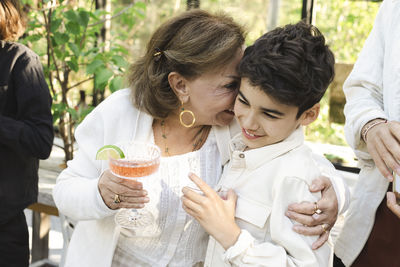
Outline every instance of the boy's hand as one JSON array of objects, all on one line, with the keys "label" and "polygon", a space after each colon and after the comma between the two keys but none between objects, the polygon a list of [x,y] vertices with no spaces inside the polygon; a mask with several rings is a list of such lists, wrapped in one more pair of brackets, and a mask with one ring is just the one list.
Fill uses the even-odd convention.
[{"label": "boy's hand", "polygon": [[398,217],[400,218],[400,206],[396,201],[396,197],[394,193],[392,192],[387,192],[387,205],[390,210]]},{"label": "boy's hand", "polygon": [[295,225],[293,229],[298,233],[305,235],[319,235],[319,238],[312,244],[312,249],[317,249],[323,245],[328,239],[330,230],[336,222],[338,214],[338,204],[336,194],[329,178],[325,177],[320,177],[315,179],[310,187],[310,192],[316,192],[321,191],[322,197],[318,202],[314,203],[310,202],[294,203],[289,206],[286,214],[289,218],[298,222],[303,225]]},{"label": "boy's hand", "polygon": [[219,195],[200,178],[194,174],[189,174],[190,179],[203,191],[204,196],[197,193],[185,186],[182,190],[183,193],[182,200],[183,209],[197,220],[207,232],[211,235],[226,249],[235,244],[240,234],[241,230],[235,222],[235,211],[237,196],[234,191],[230,189],[228,192],[226,200],[221,199]]}]

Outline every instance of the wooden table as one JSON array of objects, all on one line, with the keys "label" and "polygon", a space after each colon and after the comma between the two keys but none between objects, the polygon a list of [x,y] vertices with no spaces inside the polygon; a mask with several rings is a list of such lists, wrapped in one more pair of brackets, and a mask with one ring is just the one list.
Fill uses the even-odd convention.
[{"label": "wooden table", "polygon": [[50,215],[57,216],[59,215],[52,196],[52,190],[55,184],[56,179],[62,168],[59,166],[63,164],[64,153],[61,148],[54,146],[49,159],[40,161],[39,174],[39,187],[38,202],[31,205],[27,208],[32,209],[32,263],[36,262],[43,259],[47,259],[49,254],[49,249],[48,245],[50,228],[51,228],[50,221]]}]

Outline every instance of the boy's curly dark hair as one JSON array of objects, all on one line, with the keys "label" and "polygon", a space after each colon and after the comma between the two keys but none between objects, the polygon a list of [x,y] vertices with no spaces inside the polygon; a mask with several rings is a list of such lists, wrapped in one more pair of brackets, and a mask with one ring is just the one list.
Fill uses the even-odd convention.
[{"label": "boy's curly dark hair", "polygon": [[249,79],[251,85],[258,87],[271,97],[284,104],[299,107],[297,118],[305,111],[320,101],[330,83],[333,79],[334,75],[334,65],[335,61],[333,53],[325,43],[325,39],[321,32],[314,26],[302,22],[292,25],[287,25],[282,28],[277,28],[261,36],[253,45],[246,48],[243,58],[238,68],[241,76]]}]

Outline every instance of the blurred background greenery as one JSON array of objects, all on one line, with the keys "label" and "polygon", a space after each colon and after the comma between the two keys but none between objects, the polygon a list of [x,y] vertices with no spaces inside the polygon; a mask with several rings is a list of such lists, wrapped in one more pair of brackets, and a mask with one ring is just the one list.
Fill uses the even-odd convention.
[{"label": "blurred background greenery", "polygon": [[[28,20],[28,28],[21,41],[38,53],[41,58],[54,100],[53,109],[55,123],[59,135],[63,140],[67,160],[72,158],[73,131],[75,126],[99,103],[112,92],[126,86],[124,76],[129,65],[142,54],[150,35],[159,24],[174,15],[187,9],[189,2],[195,2],[203,9],[214,12],[223,11],[229,14],[238,22],[244,25],[248,33],[246,44],[250,44],[274,25],[279,26],[299,21],[301,17],[302,0],[200,0],[196,1],[180,0],[151,0],[143,1],[121,0],[23,0]],[[335,54],[337,63],[354,63],[372,26],[380,3],[372,1],[338,0],[320,1],[314,0],[313,22],[325,35],[328,43]],[[318,120],[306,129],[307,139],[315,142],[345,145],[342,119],[337,119],[330,109],[329,91],[322,100],[321,114]],[[275,23],[271,23],[271,17],[276,17]],[[274,3],[278,5],[273,8]]]}]

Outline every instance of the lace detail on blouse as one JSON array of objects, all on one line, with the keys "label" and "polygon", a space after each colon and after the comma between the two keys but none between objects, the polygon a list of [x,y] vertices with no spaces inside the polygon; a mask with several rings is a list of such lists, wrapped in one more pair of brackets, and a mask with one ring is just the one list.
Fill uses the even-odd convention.
[{"label": "lace detail on blouse", "polygon": [[183,210],[181,200],[183,186],[196,187],[194,183],[188,178],[188,173],[192,172],[198,175],[210,186],[214,187],[218,181],[222,171],[221,161],[214,134],[210,132],[206,142],[200,150],[176,156],[162,158],[157,176],[143,182],[143,186],[149,193],[150,202],[143,208],[152,212],[156,222],[145,229],[146,236],[140,236],[141,233],[135,234],[132,230],[122,229],[114,256],[112,266],[132,266],[132,262],[137,266],[191,266],[204,261],[208,239],[208,235],[197,222]]}]

